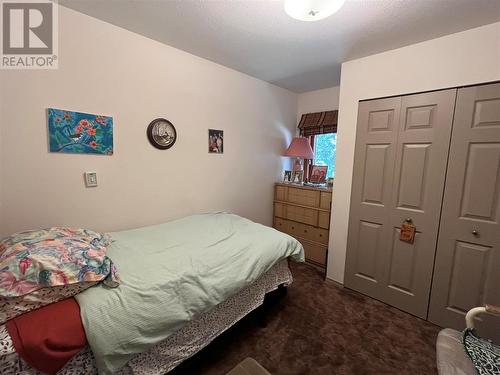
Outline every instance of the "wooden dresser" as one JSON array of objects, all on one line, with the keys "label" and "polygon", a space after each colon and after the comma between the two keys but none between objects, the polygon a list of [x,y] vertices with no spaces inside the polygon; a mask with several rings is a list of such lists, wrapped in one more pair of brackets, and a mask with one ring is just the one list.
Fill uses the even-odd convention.
[{"label": "wooden dresser", "polygon": [[292,184],[277,183],[275,186],[274,199],[274,208],[273,227],[294,237],[302,243],[305,250],[306,261],[321,267],[326,268],[329,233],[332,190],[328,188],[322,188],[296,185]]}]

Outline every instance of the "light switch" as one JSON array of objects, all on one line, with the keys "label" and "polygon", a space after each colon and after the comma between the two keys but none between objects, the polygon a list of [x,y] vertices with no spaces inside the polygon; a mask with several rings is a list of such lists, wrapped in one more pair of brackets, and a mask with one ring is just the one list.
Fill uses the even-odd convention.
[{"label": "light switch", "polygon": [[95,172],[86,172],[84,173],[85,183],[86,187],[96,187],[98,186],[97,181],[97,173]]}]

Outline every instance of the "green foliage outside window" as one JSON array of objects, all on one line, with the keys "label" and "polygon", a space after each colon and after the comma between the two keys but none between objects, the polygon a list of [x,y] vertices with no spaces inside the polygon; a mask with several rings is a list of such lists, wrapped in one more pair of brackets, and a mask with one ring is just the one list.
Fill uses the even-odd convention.
[{"label": "green foliage outside window", "polygon": [[335,173],[336,149],[337,134],[335,133],[316,135],[314,140],[315,150],[314,165],[324,165],[328,166],[327,174],[327,178],[334,177]]}]

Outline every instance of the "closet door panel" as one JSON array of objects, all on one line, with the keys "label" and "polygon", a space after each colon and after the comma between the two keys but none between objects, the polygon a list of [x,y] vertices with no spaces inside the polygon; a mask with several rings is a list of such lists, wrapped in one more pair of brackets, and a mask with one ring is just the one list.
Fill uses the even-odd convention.
[{"label": "closet door panel", "polygon": [[500,183],[498,176],[498,166],[500,163],[500,143],[482,143],[470,142],[466,164],[466,169],[463,192],[462,191],[460,215],[465,218],[473,220],[482,220],[493,223],[498,222],[498,202]]},{"label": "closet door panel", "polygon": [[417,232],[413,243],[403,242],[399,240],[400,232],[400,228],[395,228],[392,242],[392,246],[390,256],[391,262],[389,272],[388,287],[394,289],[399,293],[408,293],[413,294],[414,289],[416,266],[415,258],[420,251],[421,241],[421,234]]},{"label": "closet door panel", "polygon": [[[353,177],[353,183],[346,269],[346,286],[354,289],[423,318],[427,316],[428,305],[440,212],[451,132],[456,89],[360,103]],[[401,225],[407,219],[417,226],[414,243],[403,242],[399,239]]]},{"label": "closet door panel", "polygon": [[[479,305],[490,304],[500,305],[500,133],[500,84],[494,84],[460,89],[458,93],[447,177],[430,305],[429,320],[439,325],[461,329],[465,326],[464,316],[469,308]],[[477,322],[485,335],[496,333],[496,339],[500,340],[500,330],[493,328],[500,323],[500,318],[486,317]]]},{"label": "closet door panel", "polygon": [[451,275],[448,294],[448,305],[453,309],[465,312],[474,307],[485,305],[484,296],[482,292],[483,285],[492,265],[491,261],[491,247],[479,245],[460,241],[456,241],[453,253],[451,267]]},{"label": "closet door panel", "polygon": [[[381,281],[383,288],[383,301],[423,318],[427,318],[427,313],[443,193],[456,94],[456,89],[406,96],[402,98],[398,140],[396,147],[396,160],[389,214],[389,224],[394,234],[391,249],[381,271],[384,277]],[[417,227],[414,244],[409,244],[399,240],[400,225],[408,220]]]},{"label": "closet door panel", "polygon": [[428,167],[429,155],[431,151],[431,143],[418,143],[416,144],[408,143],[402,145],[401,168],[399,184],[397,192],[397,200],[396,207],[398,208],[423,211],[424,199],[425,182]]},{"label": "closet door panel", "polygon": [[386,254],[391,245],[392,229],[388,224],[395,156],[395,150],[399,121],[401,98],[390,98],[363,102],[359,104],[356,145],[353,174],[353,186],[352,191],[345,280],[347,286],[376,298],[381,298],[380,280],[384,277],[380,272],[383,268],[382,263],[387,258]]},{"label": "closet door panel", "polygon": [[390,144],[368,144],[366,147],[366,153],[364,165],[365,169],[363,177],[362,202],[379,206],[383,206],[388,202],[384,202],[385,194],[384,196],[385,180],[384,182],[385,173],[384,173],[388,155],[390,151]]}]

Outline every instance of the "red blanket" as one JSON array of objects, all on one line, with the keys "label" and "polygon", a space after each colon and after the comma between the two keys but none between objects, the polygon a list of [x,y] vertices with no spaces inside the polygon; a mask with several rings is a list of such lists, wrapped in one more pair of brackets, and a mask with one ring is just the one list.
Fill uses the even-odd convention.
[{"label": "red blanket", "polygon": [[79,305],[73,297],[41,308],[19,316],[7,322],[6,326],[18,354],[30,365],[34,368],[51,375],[58,371],[76,354],[86,346],[87,342],[83,326],[81,321]]}]

